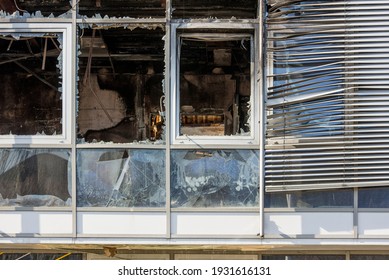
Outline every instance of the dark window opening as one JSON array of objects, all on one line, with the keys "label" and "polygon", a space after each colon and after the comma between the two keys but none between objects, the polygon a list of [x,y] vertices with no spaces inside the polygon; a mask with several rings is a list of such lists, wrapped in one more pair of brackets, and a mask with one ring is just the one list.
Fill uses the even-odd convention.
[{"label": "dark window opening", "polygon": [[16,33],[14,35],[0,36],[0,83],[2,86],[2,90],[0,94],[0,135],[34,135],[38,134],[51,135],[55,135],[62,134],[62,104],[60,88],[60,80],[59,57],[61,52],[58,38],[59,34],[51,34],[41,35],[30,33],[26,34]]},{"label": "dark window opening", "polygon": [[216,136],[245,134],[250,132],[249,120],[250,116],[250,107],[252,62],[252,41],[250,35],[243,35],[219,36],[215,34],[192,34],[180,36],[179,65],[180,93],[179,97],[180,103],[180,135],[206,135]]},{"label": "dark window opening", "polygon": [[80,42],[81,48],[81,54],[79,58],[79,73],[80,79],[79,88],[78,127],[79,140],[89,142],[99,141],[118,143],[128,143],[136,141],[149,141],[154,142],[163,138],[163,120],[162,113],[164,109],[163,84],[164,60],[164,43],[162,39],[164,32],[160,29],[153,30],[141,29],[130,30],[121,28],[102,30],[85,30]]}]

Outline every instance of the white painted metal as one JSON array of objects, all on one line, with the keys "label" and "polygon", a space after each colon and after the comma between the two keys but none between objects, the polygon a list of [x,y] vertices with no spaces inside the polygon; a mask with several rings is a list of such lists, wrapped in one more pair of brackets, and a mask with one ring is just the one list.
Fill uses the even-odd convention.
[{"label": "white painted metal", "polygon": [[56,145],[71,144],[72,127],[71,98],[73,90],[71,85],[73,80],[72,73],[72,69],[73,69],[71,61],[73,44],[72,46],[72,25],[69,23],[58,23],[54,22],[50,24],[38,23],[0,23],[0,33],[18,33],[22,32],[37,33],[61,33],[63,37],[62,48],[62,79],[61,83],[62,91],[62,134],[58,135],[29,135],[25,136],[21,135],[0,135],[1,144],[24,145],[35,144]]},{"label": "white painted metal", "polygon": [[200,236],[204,235],[208,236],[213,235],[222,237],[230,235],[251,236],[257,236],[259,232],[259,215],[256,213],[210,213],[205,212],[201,213],[192,213],[172,212],[172,234],[179,236],[191,235]]},{"label": "white painted metal", "polygon": [[91,235],[132,235],[162,235],[166,234],[166,214],[162,213],[133,213],[121,212],[117,213],[91,212],[92,213],[83,212],[81,213],[77,213],[77,224],[78,234]]},{"label": "white painted metal", "polygon": [[34,212],[28,211],[30,212],[22,211],[24,212],[17,211],[13,212],[4,212],[0,213],[0,233],[6,235],[11,234],[38,234],[42,235],[49,234],[72,234],[72,212],[37,212],[39,211]]},{"label": "white painted metal", "polygon": [[386,237],[389,235],[389,213],[378,213],[380,212],[371,213],[367,212],[363,213],[359,212],[358,215],[358,234],[366,237],[370,236],[377,237],[379,236]]},{"label": "white painted metal", "polygon": [[299,235],[311,236],[311,238],[317,235],[329,237],[333,236],[340,237],[338,236],[353,238],[354,234],[353,229],[353,214],[350,210],[349,214],[344,212],[334,213],[308,213],[310,212],[303,213],[265,213],[265,237],[274,236],[287,238]]}]

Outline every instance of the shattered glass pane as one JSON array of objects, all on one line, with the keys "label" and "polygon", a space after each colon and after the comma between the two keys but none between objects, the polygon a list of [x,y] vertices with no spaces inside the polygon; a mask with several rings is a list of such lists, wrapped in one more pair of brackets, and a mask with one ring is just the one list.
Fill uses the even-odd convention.
[{"label": "shattered glass pane", "polygon": [[258,207],[259,169],[258,151],[252,150],[216,150],[212,151],[196,150],[176,150],[172,151],[171,184],[172,182],[171,194],[171,201],[172,207]]},{"label": "shattered glass pane", "polygon": [[60,43],[62,34],[15,33],[8,34],[0,34],[0,82],[2,89],[0,96],[0,135],[34,135],[38,134],[49,135],[55,135],[62,134],[62,104],[60,88],[61,78],[61,71],[58,66],[61,55]]},{"label": "shattered glass pane", "polygon": [[71,175],[70,150],[60,149],[0,149],[0,206],[24,206],[28,207],[47,206],[71,206]]},{"label": "shattered glass pane", "polygon": [[86,149],[88,150],[78,150],[77,171],[78,186],[77,191],[77,203],[79,207],[164,207],[166,195],[165,186],[165,150],[121,149]]}]

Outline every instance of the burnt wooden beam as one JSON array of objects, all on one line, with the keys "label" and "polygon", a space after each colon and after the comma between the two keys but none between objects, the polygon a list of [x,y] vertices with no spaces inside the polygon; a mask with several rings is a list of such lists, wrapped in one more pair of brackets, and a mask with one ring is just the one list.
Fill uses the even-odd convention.
[{"label": "burnt wooden beam", "polygon": [[17,61],[13,61],[14,63],[27,72],[32,75],[39,80],[51,88],[56,91],[58,91],[58,88],[53,85],[38,75],[34,72],[23,65],[19,62]]}]

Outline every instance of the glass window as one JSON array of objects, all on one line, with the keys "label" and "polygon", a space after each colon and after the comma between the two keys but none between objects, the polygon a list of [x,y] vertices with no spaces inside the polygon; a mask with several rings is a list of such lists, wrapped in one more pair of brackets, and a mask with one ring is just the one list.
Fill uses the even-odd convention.
[{"label": "glass window", "polygon": [[389,208],[389,190],[386,186],[382,188],[360,188],[358,191],[358,207],[361,208]]},{"label": "glass window", "polygon": [[331,190],[327,191],[303,191],[287,192],[277,193],[279,192],[267,193],[265,195],[265,208],[324,208],[349,207],[353,207],[353,190]]},{"label": "glass window", "polygon": [[251,150],[173,150],[171,157],[172,164],[171,171],[171,203],[172,207],[258,207],[259,164],[257,151]]},{"label": "glass window", "polygon": [[68,253],[26,253],[22,252],[24,253],[4,253],[0,255],[0,260],[55,260],[59,259],[64,260],[81,260],[83,259],[83,255],[78,253],[73,253],[69,255],[66,254]]},{"label": "glass window", "polygon": [[[0,138],[4,143],[47,144],[61,144],[70,142],[70,89],[70,67],[69,63],[71,51],[70,46],[70,25],[62,24],[53,24],[49,26],[40,24],[0,24],[0,78],[0,82],[2,86],[0,97]],[[13,32],[8,31],[12,28]]]},{"label": "glass window", "polygon": [[71,176],[70,151],[63,149],[0,149],[0,206],[23,206],[27,207],[48,206],[71,206]]},{"label": "glass window", "polygon": [[257,89],[255,75],[256,62],[254,48],[254,33],[249,30],[215,30],[222,33],[214,33],[201,30],[196,33],[192,30],[178,29],[176,38],[177,42],[172,45],[176,50],[176,58],[175,69],[177,78],[173,83],[172,110],[173,142],[183,144],[201,143],[206,144],[230,144],[232,139],[241,144],[248,144],[259,143],[256,128],[259,114],[253,114],[258,111],[256,91]]},{"label": "glass window", "polygon": [[78,151],[77,168],[77,177],[78,181],[77,196],[77,206],[82,207],[164,207],[166,194],[165,187],[165,151],[161,150],[115,149],[85,149]]},{"label": "glass window", "polygon": [[350,258],[352,260],[389,260],[389,255],[376,255],[370,254],[372,255],[351,255]]}]

